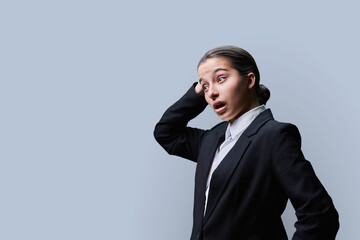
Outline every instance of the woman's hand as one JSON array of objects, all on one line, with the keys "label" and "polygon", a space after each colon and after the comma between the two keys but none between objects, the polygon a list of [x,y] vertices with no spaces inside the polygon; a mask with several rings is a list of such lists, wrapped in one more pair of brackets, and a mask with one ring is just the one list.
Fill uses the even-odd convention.
[{"label": "woman's hand", "polygon": [[198,82],[196,86],[195,87],[195,91],[198,96],[203,96],[204,94],[203,89],[200,83]]}]

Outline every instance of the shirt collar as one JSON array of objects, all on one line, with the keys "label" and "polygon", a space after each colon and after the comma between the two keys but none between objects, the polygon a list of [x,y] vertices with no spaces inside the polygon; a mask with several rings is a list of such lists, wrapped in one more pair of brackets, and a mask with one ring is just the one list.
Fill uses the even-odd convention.
[{"label": "shirt collar", "polygon": [[225,139],[227,139],[230,137],[234,139],[235,138],[244,131],[259,114],[266,109],[265,105],[262,105],[257,107],[250,110],[242,115],[238,118],[230,125],[230,122],[228,125],[227,129],[225,133]]}]

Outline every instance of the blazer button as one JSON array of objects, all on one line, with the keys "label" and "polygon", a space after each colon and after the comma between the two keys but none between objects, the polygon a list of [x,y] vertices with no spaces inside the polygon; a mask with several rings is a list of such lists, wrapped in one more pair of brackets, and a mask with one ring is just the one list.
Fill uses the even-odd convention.
[{"label": "blazer button", "polygon": [[201,237],[201,232],[198,232],[197,235],[197,239],[200,239]]}]

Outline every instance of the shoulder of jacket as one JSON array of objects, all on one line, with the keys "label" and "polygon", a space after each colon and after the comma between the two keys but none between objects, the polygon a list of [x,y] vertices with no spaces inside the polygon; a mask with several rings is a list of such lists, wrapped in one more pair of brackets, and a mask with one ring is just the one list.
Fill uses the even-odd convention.
[{"label": "shoulder of jacket", "polygon": [[280,122],[276,120],[270,120],[263,126],[263,130],[273,132],[293,131],[299,132],[297,126],[291,123],[281,122]]},{"label": "shoulder of jacket", "polygon": [[224,133],[225,133],[228,123],[227,121],[222,121],[224,122],[221,122],[212,127],[212,128],[205,131],[205,136],[209,137]]},{"label": "shoulder of jacket", "polygon": [[221,122],[212,127],[209,131],[220,130],[227,127],[228,123],[227,121],[222,121],[224,122]]}]

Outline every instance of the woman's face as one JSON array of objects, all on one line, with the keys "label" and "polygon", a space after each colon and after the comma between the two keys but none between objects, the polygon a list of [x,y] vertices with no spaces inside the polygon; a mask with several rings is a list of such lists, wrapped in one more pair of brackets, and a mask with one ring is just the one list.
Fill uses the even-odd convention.
[{"label": "woman's face", "polygon": [[205,98],[207,102],[221,119],[228,121],[232,124],[237,118],[257,105],[259,104],[255,100],[253,89],[255,85],[255,76],[251,73],[247,76],[241,76],[236,69],[232,67],[227,59],[223,57],[216,57],[208,59],[200,65],[198,69],[199,81],[203,89]]}]

